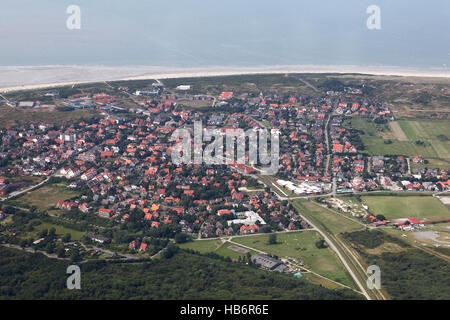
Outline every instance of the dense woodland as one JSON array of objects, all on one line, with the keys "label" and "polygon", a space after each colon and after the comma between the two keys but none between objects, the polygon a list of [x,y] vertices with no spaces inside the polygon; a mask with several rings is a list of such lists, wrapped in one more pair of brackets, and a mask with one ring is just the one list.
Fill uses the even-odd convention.
[{"label": "dense woodland", "polygon": [[66,288],[66,270],[68,262],[47,258],[40,254],[32,254],[0,246],[0,299],[297,299],[359,299],[363,297],[349,290],[330,290],[284,274],[272,273],[250,266],[229,262],[219,258],[181,250],[164,255],[160,260],[134,262],[100,261],[81,264],[81,290],[70,290]]}]

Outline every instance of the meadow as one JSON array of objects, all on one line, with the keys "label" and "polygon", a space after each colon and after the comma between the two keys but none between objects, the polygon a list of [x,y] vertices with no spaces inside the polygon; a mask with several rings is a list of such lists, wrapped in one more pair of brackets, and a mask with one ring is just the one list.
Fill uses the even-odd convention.
[{"label": "meadow", "polygon": [[387,219],[406,218],[410,217],[421,218],[428,220],[450,218],[450,210],[437,199],[433,197],[417,196],[406,197],[386,196],[362,196],[361,198],[362,202],[368,205],[370,213],[377,215],[380,214],[384,215]]},{"label": "meadow", "polygon": [[[360,130],[365,133],[360,137],[366,149],[367,150],[363,150],[371,155],[403,155],[412,157],[419,156],[430,158],[436,158],[439,156],[430,141],[424,141],[423,145],[414,142],[420,139],[411,139],[411,137],[407,135],[410,141],[400,141],[396,139],[398,132],[393,132],[390,126],[386,124],[378,127],[372,122],[367,119],[355,117],[351,119],[350,123],[347,124],[352,128]],[[401,122],[400,125],[402,127]]]},{"label": "meadow", "polygon": [[363,226],[349,219],[331,211],[315,203],[309,201],[299,200],[294,200],[294,206],[300,214],[305,214],[314,221],[311,223],[316,223],[320,225],[327,231],[335,235],[344,232],[350,232],[359,230],[363,229]]},{"label": "meadow", "polygon": [[25,205],[30,207],[34,206],[41,211],[45,211],[52,208],[56,205],[58,201],[63,200],[69,199],[79,195],[79,193],[75,191],[68,189],[64,183],[56,183],[58,184],[45,185],[30,192],[12,201],[13,204],[19,206],[19,207]]},{"label": "meadow", "polygon": [[418,140],[423,141],[430,145],[436,154],[436,158],[450,159],[450,122],[446,121],[430,121],[408,120],[400,120],[399,123],[402,129],[407,136],[409,140],[416,141]]}]

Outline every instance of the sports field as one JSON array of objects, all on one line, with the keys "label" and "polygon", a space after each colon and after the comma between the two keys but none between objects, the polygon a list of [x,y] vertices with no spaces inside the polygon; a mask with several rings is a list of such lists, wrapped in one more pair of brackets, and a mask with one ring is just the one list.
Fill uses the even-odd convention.
[{"label": "sports field", "polygon": [[450,210],[437,199],[433,197],[417,196],[406,197],[400,196],[361,196],[362,202],[369,206],[369,211],[373,214],[381,214],[390,219],[414,217],[417,218],[422,218],[426,220],[432,220],[450,218]]}]

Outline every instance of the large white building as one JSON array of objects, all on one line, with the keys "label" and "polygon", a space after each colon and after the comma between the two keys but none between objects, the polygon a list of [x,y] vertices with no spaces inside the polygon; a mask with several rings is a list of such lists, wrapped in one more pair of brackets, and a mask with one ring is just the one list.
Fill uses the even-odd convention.
[{"label": "large white building", "polygon": [[257,221],[259,221],[261,225],[262,225],[266,224],[264,220],[256,213],[253,211],[247,211],[243,212],[235,213],[237,219],[232,220],[228,221],[228,225],[237,224],[252,225],[256,224]]},{"label": "large white building", "polygon": [[307,194],[317,194],[323,192],[323,188],[319,184],[315,185],[306,183],[294,184],[293,182],[279,179],[278,178],[277,183],[281,186],[298,195]]}]

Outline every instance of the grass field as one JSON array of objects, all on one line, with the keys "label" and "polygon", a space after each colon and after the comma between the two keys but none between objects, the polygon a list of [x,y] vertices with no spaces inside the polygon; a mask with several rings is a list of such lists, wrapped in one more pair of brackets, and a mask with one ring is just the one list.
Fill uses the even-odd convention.
[{"label": "grass field", "polygon": [[362,230],[364,227],[356,222],[344,217],[337,214],[312,202],[303,200],[294,200],[294,206],[300,214],[305,213],[310,217],[317,223],[323,226],[325,230],[326,230],[333,234],[336,234],[344,232],[350,232],[360,230]]},{"label": "grass field", "polygon": [[[240,257],[242,258],[248,254],[239,253],[228,248],[230,245],[239,246],[233,243],[228,242],[224,242],[221,240],[214,239],[212,240],[207,240],[193,241],[177,245],[181,248],[190,249],[197,251],[201,253],[206,253],[213,252],[224,257],[228,257],[232,259],[236,259],[236,260]],[[252,250],[248,250],[251,255],[258,253],[258,252]]]},{"label": "grass field", "polygon": [[71,240],[81,240],[84,233],[84,232],[79,231],[68,228],[58,225],[45,222],[35,227],[32,233],[37,234],[41,233],[39,232],[45,229],[50,230],[51,228],[55,228],[57,236],[63,236],[68,233],[72,234],[71,235]]},{"label": "grass field", "polygon": [[344,267],[340,262],[336,254],[329,248],[320,249],[315,246],[315,241],[323,238],[315,231],[310,231],[305,231],[286,233],[281,233],[277,234],[277,244],[269,245],[268,242],[269,235],[265,234],[256,236],[233,238],[234,242],[272,254],[282,258],[286,257],[299,258],[303,260],[306,268],[309,268],[319,274],[333,280],[349,286],[354,286],[348,275]]},{"label": "grass field", "polygon": [[[417,156],[433,158],[438,158],[439,155],[431,141],[418,139],[412,139],[404,129],[404,132],[411,141],[400,141],[395,138],[400,134],[392,131],[389,125],[382,125],[377,127],[374,123],[363,118],[355,118],[357,117],[351,119],[349,126],[356,129],[364,131],[366,133],[361,136],[362,141],[366,148],[366,151],[371,155],[387,155],[391,154],[396,155],[404,155],[412,157]],[[418,140],[424,141],[425,145],[419,145],[414,142]],[[403,129],[402,123],[399,122],[400,127]],[[384,143],[390,139],[390,144]]]},{"label": "grass field", "polygon": [[411,168],[413,169],[432,168],[446,169],[450,169],[450,162],[449,160],[437,159],[425,159],[429,162],[427,163],[413,163],[411,160]]},{"label": "grass field", "polygon": [[[214,252],[222,256],[232,258],[230,259],[235,259],[237,260],[240,256],[241,258],[246,255],[235,251],[229,248],[231,246],[239,246],[233,243],[226,242],[218,249]],[[251,255],[257,254],[258,252],[244,248],[244,249],[248,250]]]},{"label": "grass field", "polygon": [[389,219],[413,217],[418,218],[423,218],[429,220],[441,219],[446,218],[450,218],[450,210],[437,199],[432,197],[422,197],[416,196],[406,197],[384,196],[361,196],[362,202],[368,205],[370,212],[374,214],[381,214]]},{"label": "grass field", "polygon": [[0,128],[10,125],[11,126],[34,122],[40,122],[54,124],[70,123],[84,119],[89,119],[95,116],[99,116],[98,112],[94,110],[80,110],[63,112],[59,111],[46,112],[40,111],[35,111],[29,108],[14,108],[4,105],[0,107]]},{"label": "grass field", "polygon": [[407,136],[409,140],[415,141],[420,140],[430,144],[435,153],[437,158],[450,159],[450,121],[422,121],[402,120],[398,122]]},{"label": "grass field", "polygon": [[190,249],[203,253],[213,252],[221,246],[222,244],[221,240],[201,240],[199,241],[195,241],[187,242],[182,244],[178,244],[179,247],[185,249]]},{"label": "grass field", "polygon": [[399,141],[408,141],[406,134],[405,134],[397,121],[390,121],[389,123],[390,129],[394,135],[395,139]]},{"label": "grass field", "polygon": [[41,211],[49,209],[55,206],[58,201],[68,199],[79,195],[79,193],[75,191],[66,188],[66,184],[62,183],[47,185],[27,193],[24,195],[14,200],[13,203],[19,206],[22,204],[26,204],[30,206],[35,206]]}]

